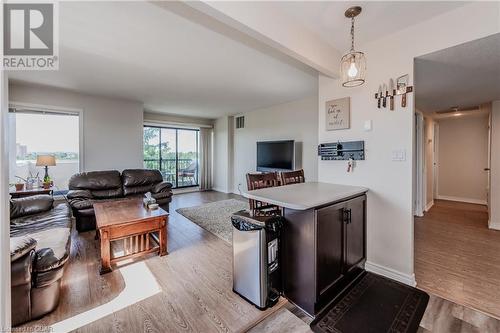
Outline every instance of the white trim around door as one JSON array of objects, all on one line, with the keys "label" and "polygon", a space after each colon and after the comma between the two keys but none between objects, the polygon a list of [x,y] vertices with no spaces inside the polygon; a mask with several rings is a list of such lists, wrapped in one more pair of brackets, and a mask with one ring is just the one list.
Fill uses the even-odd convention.
[{"label": "white trim around door", "polygon": [[5,332],[10,331],[11,325],[11,288],[10,247],[10,223],[8,223],[10,218],[9,193],[9,166],[8,123],[8,78],[5,71],[0,71],[0,143],[0,222],[0,251],[1,255],[0,266],[0,330]]}]

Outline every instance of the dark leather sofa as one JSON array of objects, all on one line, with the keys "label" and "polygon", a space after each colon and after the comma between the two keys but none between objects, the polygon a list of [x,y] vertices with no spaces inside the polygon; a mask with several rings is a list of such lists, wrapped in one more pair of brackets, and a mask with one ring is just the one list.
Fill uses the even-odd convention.
[{"label": "dark leather sofa", "polygon": [[72,217],[70,208],[66,202],[54,203],[54,199],[48,195],[39,195],[10,200],[10,239],[12,324],[17,325],[40,317],[50,312],[56,308],[59,301],[60,287],[65,265],[69,258],[71,241],[71,233]]},{"label": "dark leather sofa", "polygon": [[150,192],[160,206],[168,212],[172,194],[172,183],[164,182],[162,175],[158,170],[138,169],[127,169],[120,174],[117,170],[84,172],[72,176],[69,181],[69,187],[70,191],[66,194],[76,219],[76,229],[80,232],[96,229],[95,212],[94,214],[93,203],[100,201],[120,200],[124,198],[143,196],[146,192]]}]

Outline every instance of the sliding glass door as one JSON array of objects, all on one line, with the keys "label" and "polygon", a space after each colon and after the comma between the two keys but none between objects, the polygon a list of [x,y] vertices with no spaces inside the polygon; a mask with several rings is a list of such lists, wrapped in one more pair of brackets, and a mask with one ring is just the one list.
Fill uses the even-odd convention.
[{"label": "sliding glass door", "polygon": [[191,129],[167,128],[162,127],[144,126],[144,168],[157,169],[162,173],[164,180],[172,183],[174,187],[178,188],[183,187],[198,186],[199,164],[199,154],[198,150],[199,130]]}]

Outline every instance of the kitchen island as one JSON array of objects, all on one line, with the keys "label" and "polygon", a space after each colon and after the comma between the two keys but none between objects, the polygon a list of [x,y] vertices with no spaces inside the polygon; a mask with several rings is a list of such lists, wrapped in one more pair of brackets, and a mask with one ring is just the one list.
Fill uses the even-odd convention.
[{"label": "kitchen island", "polygon": [[284,296],[314,318],[363,272],[366,255],[366,194],[368,188],[315,182],[302,183],[245,192],[244,197],[283,207],[283,213],[286,220],[282,235],[282,267]]}]

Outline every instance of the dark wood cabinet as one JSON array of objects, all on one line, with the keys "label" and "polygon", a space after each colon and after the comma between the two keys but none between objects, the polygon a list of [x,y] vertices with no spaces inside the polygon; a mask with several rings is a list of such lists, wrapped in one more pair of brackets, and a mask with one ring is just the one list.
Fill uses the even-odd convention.
[{"label": "dark wood cabinet", "polygon": [[316,210],[316,246],[317,250],[316,257],[317,275],[316,273],[317,285],[317,291],[319,297],[323,294],[338,280],[343,276],[343,249],[344,243],[343,234],[344,224],[343,226],[344,204],[337,204]]},{"label": "dark wood cabinet", "polygon": [[344,272],[348,272],[355,266],[366,258],[366,251],[365,212],[365,197],[359,197],[354,199],[350,200],[345,203],[345,208],[346,220],[344,225],[345,227],[345,253]]},{"label": "dark wood cabinet", "polygon": [[284,279],[284,294],[288,299],[313,316],[315,316],[352,282],[362,271],[366,256],[366,195],[359,196],[325,206],[303,211],[285,209],[285,217],[287,221],[283,235],[284,257],[283,273]]}]

